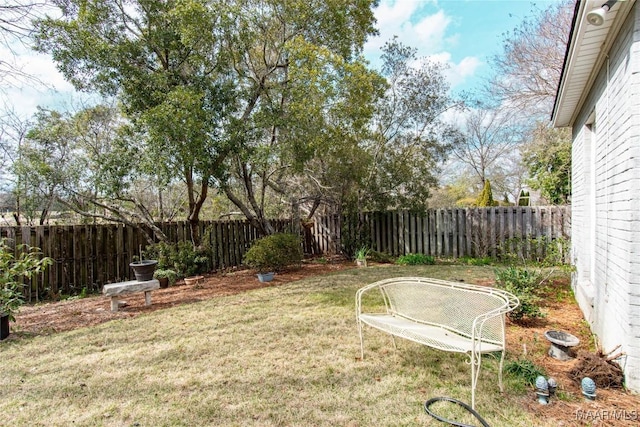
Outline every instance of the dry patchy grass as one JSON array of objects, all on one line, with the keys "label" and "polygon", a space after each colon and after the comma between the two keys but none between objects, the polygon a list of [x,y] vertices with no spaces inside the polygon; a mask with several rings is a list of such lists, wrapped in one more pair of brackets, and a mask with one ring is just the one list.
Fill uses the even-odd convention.
[{"label": "dry patchy grass", "polygon": [[[416,267],[391,266],[349,270],[313,277],[275,287],[269,287],[152,312],[143,315],[61,333],[10,340],[0,345],[0,394],[0,425],[29,426],[386,426],[442,425],[425,414],[422,406],[429,397],[450,396],[467,402],[470,398],[470,370],[465,358],[401,341],[394,351],[389,335],[366,329],[364,360],[359,360],[359,342],[354,315],[354,292],[360,287],[375,280],[402,275],[426,276],[484,284],[494,278],[491,267],[432,266]],[[483,365],[475,406],[492,426],[558,426],[558,420],[538,418],[523,407],[523,401],[534,400],[513,377],[507,381],[507,394],[500,394],[495,386],[497,363],[489,358]],[[442,408],[444,414],[465,418],[448,408]]]}]

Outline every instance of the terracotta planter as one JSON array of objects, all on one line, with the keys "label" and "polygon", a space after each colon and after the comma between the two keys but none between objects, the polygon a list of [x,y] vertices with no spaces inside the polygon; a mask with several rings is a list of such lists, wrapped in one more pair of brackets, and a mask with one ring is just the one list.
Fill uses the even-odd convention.
[{"label": "terracotta planter", "polygon": [[188,285],[194,285],[200,283],[204,278],[204,276],[190,276],[192,277],[188,277],[184,278],[185,284]]},{"label": "terracotta planter", "polygon": [[0,313],[0,340],[3,340],[9,336],[9,316],[4,314],[5,313]]},{"label": "terracotta planter", "polygon": [[148,281],[153,279],[153,275],[158,262],[157,260],[144,260],[140,261],[135,261],[129,264],[132,269],[133,269],[135,277],[137,281]]}]

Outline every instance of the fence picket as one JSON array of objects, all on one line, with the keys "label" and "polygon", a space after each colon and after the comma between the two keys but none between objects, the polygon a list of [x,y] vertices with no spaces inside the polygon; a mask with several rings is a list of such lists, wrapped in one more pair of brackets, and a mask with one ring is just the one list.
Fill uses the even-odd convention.
[{"label": "fence picket", "polygon": [[[571,224],[570,207],[566,206],[547,207],[510,207],[428,210],[423,216],[405,211],[393,211],[366,213],[359,219],[373,249],[397,256],[408,253],[422,253],[433,256],[452,257],[495,255],[499,245],[525,251],[521,256],[541,256],[542,254],[522,245],[508,247],[511,239],[537,238],[544,235],[548,239],[569,238]],[[24,243],[39,247],[44,255],[54,259],[54,264],[42,275],[34,280],[25,297],[38,301],[46,292],[49,296],[81,290],[84,286],[97,292],[104,284],[131,278],[129,264],[138,252],[140,244],[144,248],[148,243],[139,229],[119,224],[92,225],[69,226],[0,227],[0,236],[18,244]],[[208,240],[212,267],[217,270],[239,265],[245,252],[259,235],[258,230],[247,221],[229,220],[225,221],[202,221],[200,235]],[[342,219],[337,215],[316,216],[311,226],[303,228],[305,235],[305,250],[313,255],[332,254],[341,249]],[[190,235],[188,221],[158,224],[172,242],[185,241]],[[279,231],[291,230],[290,220],[273,221],[274,228]]]}]

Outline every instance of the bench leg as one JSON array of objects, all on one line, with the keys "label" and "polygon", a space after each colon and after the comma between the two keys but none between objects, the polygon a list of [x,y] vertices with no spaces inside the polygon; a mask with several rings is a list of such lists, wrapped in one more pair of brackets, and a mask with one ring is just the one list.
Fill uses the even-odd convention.
[{"label": "bench leg", "polygon": [[117,296],[112,296],[111,299],[111,311],[113,312],[117,312],[119,307],[119,303],[118,298]]},{"label": "bench leg", "polygon": [[471,384],[472,391],[471,402],[471,406],[475,411],[475,391],[479,375],[482,358],[482,354],[480,353],[473,352],[470,354],[471,362],[471,377],[472,386]]},{"label": "bench leg", "polygon": [[146,291],[144,292],[145,296],[145,306],[150,306],[151,304],[151,291]]},{"label": "bench leg", "polygon": [[504,391],[502,375],[503,365],[504,365],[505,353],[506,349],[501,352],[501,355],[499,367],[499,388],[501,393],[505,392]]},{"label": "bench leg", "polygon": [[362,323],[359,319],[358,321],[358,325],[360,341],[361,353],[361,360],[364,360],[364,351],[363,336],[363,332]]}]

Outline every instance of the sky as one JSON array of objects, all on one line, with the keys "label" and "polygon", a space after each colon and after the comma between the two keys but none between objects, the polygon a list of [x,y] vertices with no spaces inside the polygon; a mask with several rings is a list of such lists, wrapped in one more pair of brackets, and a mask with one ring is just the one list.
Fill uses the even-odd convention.
[{"label": "sky", "polygon": [[427,57],[431,60],[447,64],[449,68],[446,74],[453,92],[471,91],[480,87],[487,76],[491,73],[490,58],[502,51],[503,34],[514,29],[527,17],[532,15],[532,7],[544,9],[560,0],[539,0],[534,2],[525,0],[380,0],[380,4],[375,12],[380,35],[365,44],[365,56],[375,67],[379,67],[379,48],[396,34],[401,42],[416,49],[418,57]]},{"label": "sky", "polygon": [[[431,60],[448,64],[449,68],[445,74],[453,92],[470,91],[481,87],[483,80],[492,73],[488,62],[492,56],[501,52],[502,34],[515,28],[526,17],[531,15],[533,2],[525,0],[381,0],[375,14],[380,35],[369,40],[364,47],[364,55],[376,69],[380,66],[380,47],[395,35],[402,43],[417,49],[418,57],[427,57]],[[74,92],[72,86],[64,80],[49,57],[24,50],[19,59],[24,69],[36,75],[54,89],[48,89],[34,85],[18,88],[5,89],[0,95],[4,104],[21,116],[28,117],[35,112],[38,105],[48,108],[63,109],[81,101],[84,97]],[[534,3],[543,9],[556,0],[539,0]],[[0,54],[3,58],[6,54],[0,46]]]}]

